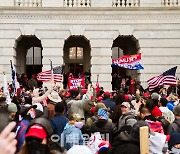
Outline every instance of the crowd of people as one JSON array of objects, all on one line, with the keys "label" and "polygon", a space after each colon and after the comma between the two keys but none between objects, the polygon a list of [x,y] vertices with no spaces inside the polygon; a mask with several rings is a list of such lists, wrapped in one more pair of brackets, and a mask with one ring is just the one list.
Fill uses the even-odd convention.
[{"label": "crowd of people", "polygon": [[167,88],[161,87],[152,92],[143,89],[140,83],[132,79],[127,83],[125,79],[120,85],[119,88],[111,92],[104,90],[102,86],[98,91],[97,88],[89,83],[86,90],[81,89],[79,84],[77,89],[69,90],[56,86],[52,78],[50,87],[46,88],[38,88],[34,75],[28,82],[26,76],[23,76],[22,84],[16,95],[12,95],[11,103],[7,105],[6,96],[3,92],[0,92],[0,153],[7,154],[12,154],[16,153],[23,154],[58,154],[62,153],[73,154],[123,154],[127,153],[136,154],[140,154],[140,127],[147,126],[149,129],[149,153],[153,154],[170,153],[180,154],[180,107],[178,91],[171,87]]}]

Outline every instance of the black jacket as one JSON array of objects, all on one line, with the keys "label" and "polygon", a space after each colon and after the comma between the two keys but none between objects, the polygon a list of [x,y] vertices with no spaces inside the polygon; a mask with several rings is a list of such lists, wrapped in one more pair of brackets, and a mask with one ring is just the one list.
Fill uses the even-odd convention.
[{"label": "black jacket", "polygon": [[113,140],[112,147],[109,149],[108,154],[140,154],[140,144],[138,140],[139,139],[135,139],[130,136],[125,130],[124,132],[122,132]]}]

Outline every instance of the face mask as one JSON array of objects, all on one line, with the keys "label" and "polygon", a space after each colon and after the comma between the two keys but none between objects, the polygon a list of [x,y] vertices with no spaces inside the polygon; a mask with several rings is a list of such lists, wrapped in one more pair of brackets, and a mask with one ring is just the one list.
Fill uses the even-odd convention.
[{"label": "face mask", "polygon": [[83,123],[81,122],[75,122],[75,127],[80,128],[80,130],[83,126]]},{"label": "face mask", "polygon": [[172,147],[171,152],[174,154],[179,154],[180,153],[180,149],[178,149],[174,147]]},{"label": "face mask", "polygon": [[34,111],[30,111],[29,114],[32,119],[34,119],[36,116],[36,112]]},{"label": "face mask", "polygon": [[30,154],[49,154],[49,151],[47,145],[39,143],[40,142],[33,141],[32,142],[28,144],[28,148],[30,152]]}]

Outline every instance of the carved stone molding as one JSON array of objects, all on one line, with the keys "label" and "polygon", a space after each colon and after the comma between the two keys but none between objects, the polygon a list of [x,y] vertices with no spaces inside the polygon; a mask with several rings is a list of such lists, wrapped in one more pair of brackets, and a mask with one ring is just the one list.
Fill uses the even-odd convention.
[{"label": "carved stone molding", "polygon": [[105,15],[93,14],[95,15],[88,14],[90,15],[78,15],[80,14],[70,15],[72,14],[67,15],[63,14],[64,15],[53,15],[55,14],[49,15],[33,14],[29,13],[31,14],[14,14],[16,15],[10,14],[4,15],[0,15],[0,19],[12,20],[13,19],[21,19],[38,20],[63,20],[65,21],[70,20],[74,21],[78,20],[87,22],[89,20],[103,20],[107,21],[113,20],[117,21],[118,20],[155,20],[179,20],[180,18],[180,13],[170,14],[163,14],[159,13],[153,14],[129,14]]}]

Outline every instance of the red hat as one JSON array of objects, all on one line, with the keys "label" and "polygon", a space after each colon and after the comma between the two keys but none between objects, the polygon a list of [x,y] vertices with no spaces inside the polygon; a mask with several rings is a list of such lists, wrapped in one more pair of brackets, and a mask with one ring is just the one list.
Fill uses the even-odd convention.
[{"label": "red hat", "polygon": [[47,133],[44,128],[40,125],[38,124],[34,124],[36,125],[32,125],[29,129],[27,133],[25,134],[25,138],[28,137],[34,137],[38,138],[43,139],[47,137]]},{"label": "red hat", "polygon": [[146,92],[147,93],[145,93],[142,95],[146,98],[149,98],[150,96],[150,94]]},{"label": "red hat", "polygon": [[124,96],[124,100],[127,101],[129,101],[129,95],[125,94]]},{"label": "red hat", "polygon": [[110,92],[106,91],[105,93],[104,91],[104,95],[110,95]]},{"label": "red hat", "polygon": [[87,90],[88,89],[82,89],[82,93],[85,94],[86,94]]},{"label": "red hat", "polygon": [[104,98],[100,96],[95,99],[98,101],[102,101],[103,99]]},{"label": "red hat", "polygon": [[162,113],[160,109],[156,106],[155,106],[152,111],[152,115],[156,117],[158,117],[162,116]]}]

